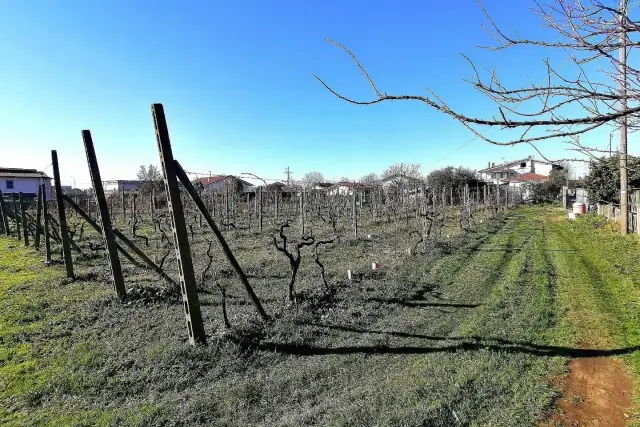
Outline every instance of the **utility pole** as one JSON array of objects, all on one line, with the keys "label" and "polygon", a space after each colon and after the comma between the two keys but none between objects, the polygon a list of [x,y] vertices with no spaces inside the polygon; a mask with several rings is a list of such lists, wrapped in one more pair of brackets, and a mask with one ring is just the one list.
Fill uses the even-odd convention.
[{"label": "utility pole", "polygon": [[287,175],[287,186],[291,185],[290,184],[290,176],[292,173],[289,167],[287,167],[284,173]]},{"label": "utility pole", "polygon": [[[622,115],[620,126],[620,145],[619,149],[620,155],[620,188],[621,234],[626,235],[629,227],[628,186],[627,153],[627,117]],[[620,71],[619,75],[620,85],[620,111],[624,114],[627,110],[627,44],[628,40],[626,26],[628,4],[628,0],[620,0],[620,9],[619,13],[620,19],[620,35],[619,62]]]},{"label": "utility pole", "polygon": [[609,156],[611,159],[612,155],[612,145],[613,133],[610,133],[609,138]]}]

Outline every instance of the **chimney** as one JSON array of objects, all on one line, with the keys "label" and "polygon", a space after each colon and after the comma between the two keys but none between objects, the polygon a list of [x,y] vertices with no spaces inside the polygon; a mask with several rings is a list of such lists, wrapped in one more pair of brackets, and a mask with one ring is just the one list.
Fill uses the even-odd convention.
[{"label": "chimney", "polygon": [[492,167],[495,167],[495,163],[496,162],[492,163]]},{"label": "chimney", "polygon": [[492,167],[491,166],[491,162],[488,162],[488,168]]}]

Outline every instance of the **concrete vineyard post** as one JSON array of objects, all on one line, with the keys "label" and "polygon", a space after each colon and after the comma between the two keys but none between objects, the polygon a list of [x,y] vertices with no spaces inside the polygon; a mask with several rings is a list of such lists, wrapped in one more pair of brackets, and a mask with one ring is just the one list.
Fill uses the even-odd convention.
[{"label": "concrete vineyard post", "polygon": [[162,104],[152,104],[152,112],[157,142],[164,178],[167,199],[170,215],[175,249],[179,270],[179,279],[185,316],[188,330],[189,340],[192,345],[198,344],[206,344],[206,338],[197,289],[197,286],[182,204],[167,124]]},{"label": "concrete vineyard post", "polygon": [[[91,134],[89,130],[83,130],[82,134],[86,155],[95,196],[102,227],[102,234],[107,254],[113,285],[117,295],[121,299],[126,298],[126,290],[120,261],[113,232],[111,221],[109,214],[96,155]],[[124,191],[123,193],[123,203],[124,201]]]},{"label": "concrete vineyard post", "polygon": [[52,164],[54,175],[56,198],[59,219],[60,235],[62,243],[63,254],[67,278],[71,279],[75,279],[70,243],[66,218],[65,206],[63,200],[57,152],[56,150],[51,150]]}]

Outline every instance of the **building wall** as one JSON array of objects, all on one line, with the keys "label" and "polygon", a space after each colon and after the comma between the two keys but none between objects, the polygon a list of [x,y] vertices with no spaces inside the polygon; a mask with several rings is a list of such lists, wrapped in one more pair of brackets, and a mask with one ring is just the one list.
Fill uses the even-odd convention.
[{"label": "building wall", "polygon": [[[224,190],[227,184],[231,185],[230,189],[235,188],[235,184],[233,178],[229,178],[221,180],[209,184],[205,186],[205,192],[215,192],[219,191]],[[239,181],[242,185],[243,193],[251,192],[255,191],[255,187],[251,184]]]},{"label": "building wall", "polygon": [[552,169],[552,165],[550,164],[546,164],[538,163],[536,162],[534,166],[534,173],[546,176],[549,176]]},{"label": "building wall", "polygon": [[[38,185],[44,182],[46,195],[48,200],[52,199],[51,181],[50,179],[34,178],[10,178],[2,177],[0,180],[0,189],[4,194],[19,193],[29,193],[38,194]],[[13,189],[7,189],[7,181],[13,181]]]},{"label": "building wall", "polygon": [[124,191],[132,191],[137,190],[140,185],[140,183],[136,182],[118,182],[118,186],[117,184],[118,191],[122,191],[124,188]]},{"label": "building wall", "polygon": [[[531,159],[509,166],[505,166],[503,170],[511,170],[519,174],[534,173],[548,177],[554,165],[548,164],[538,162],[532,159]],[[505,174],[500,172],[496,173],[484,172],[479,175],[481,180],[495,184],[503,182],[508,177],[502,176]]]}]

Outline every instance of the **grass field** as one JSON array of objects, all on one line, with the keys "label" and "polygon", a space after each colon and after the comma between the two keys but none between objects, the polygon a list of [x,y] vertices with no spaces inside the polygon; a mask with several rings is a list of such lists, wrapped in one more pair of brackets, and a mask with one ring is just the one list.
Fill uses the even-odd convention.
[{"label": "grass field", "polygon": [[[322,252],[332,290],[323,289],[313,262],[305,258],[299,275],[300,304],[285,305],[288,262],[259,234],[247,230],[229,241],[274,321],[261,326],[237,283],[227,272],[220,256],[215,259],[216,280],[228,283],[231,330],[223,328],[219,296],[214,286],[203,286],[201,300],[210,345],[193,349],[187,344],[181,303],[169,291],[157,298],[163,286],[125,266],[128,285],[138,297],[119,304],[105,276],[103,257],[91,256],[77,262],[78,280],[66,282],[62,266],[44,267],[41,255],[12,239],[0,238],[0,424],[10,426],[33,425],[168,425],[307,425],[372,426],[533,425],[547,419],[561,390],[561,379],[570,358],[621,356],[633,380],[640,378],[640,357],[633,347],[640,344],[638,312],[640,253],[635,236],[618,237],[601,221],[591,217],[572,222],[559,218],[557,209],[525,206],[477,225],[476,229],[428,245],[422,255],[406,255],[407,240],[391,238],[399,232],[392,226],[373,230],[380,245],[356,238],[344,244],[342,251],[327,249]],[[379,260],[383,268],[372,272],[365,267],[372,256]],[[346,281],[346,268],[357,270],[357,280]],[[630,408],[630,423],[637,419]],[[148,297],[141,289],[153,288]]]}]

